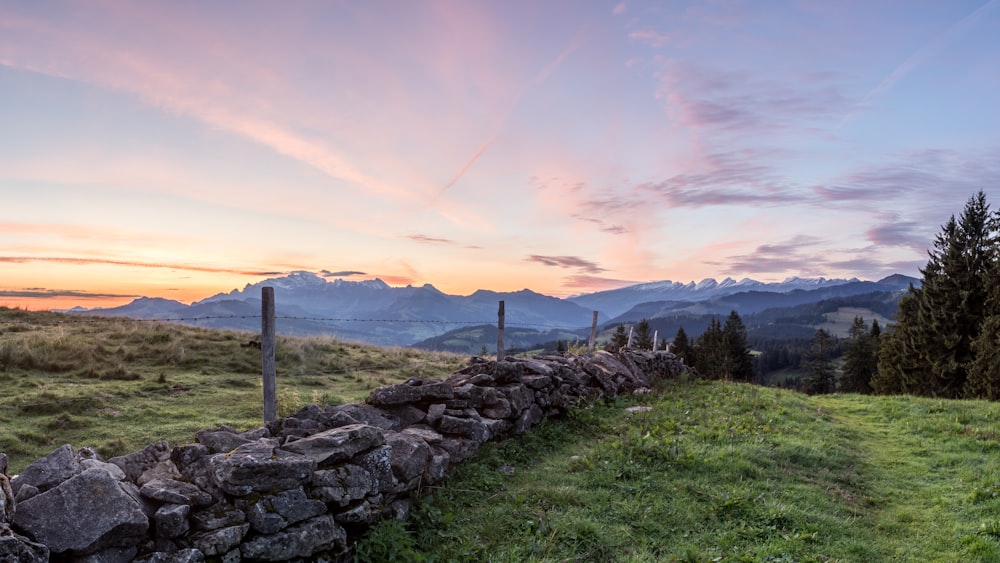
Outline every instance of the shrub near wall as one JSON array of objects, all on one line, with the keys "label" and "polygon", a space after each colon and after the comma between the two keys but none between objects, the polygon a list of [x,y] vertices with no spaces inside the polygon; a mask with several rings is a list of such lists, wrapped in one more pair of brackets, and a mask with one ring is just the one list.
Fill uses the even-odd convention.
[{"label": "shrub near wall", "polygon": [[625,350],[615,355],[603,351],[575,356],[544,356],[495,362],[473,357],[469,365],[442,381],[414,378],[402,384],[377,388],[362,405],[310,406],[266,426],[241,433],[226,427],[198,432],[193,443],[171,448],[165,441],[153,444],[138,452],[104,461],[92,449],[64,446],[32,464],[12,480],[7,478],[6,457],[0,455],[0,562],[83,561],[94,563],[227,561],[334,561],[351,559],[351,538],[382,518],[407,518],[412,495],[422,486],[442,481],[451,467],[475,455],[482,443],[527,431],[544,418],[558,415],[579,402],[623,393],[646,392],[657,378],[672,378],[688,368],[672,353]]}]

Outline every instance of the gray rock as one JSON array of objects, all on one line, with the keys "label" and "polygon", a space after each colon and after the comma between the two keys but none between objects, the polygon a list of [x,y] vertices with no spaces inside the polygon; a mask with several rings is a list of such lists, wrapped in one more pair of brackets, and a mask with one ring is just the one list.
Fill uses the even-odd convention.
[{"label": "gray rock", "polygon": [[392,471],[391,460],[392,448],[389,446],[382,446],[352,460],[358,465],[365,469],[371,475],[372,483],[372,491],[383,492],[393,491],[397,485],[397,482]]},{"label": "gray rock", "polygon": [[233,505],[225,502],[221,502],[210,506],[199,509],[191,513],[190,520],[193,527],[197,530],[206,531],[210,531],[233,526],[246,522],[246,513]]},{"label": "gray rock", "polygon": [[469,384],[454,388],[455,398],[467,401],[470,406],[477,407],[489,406],[497,403],[498,399],[498,394],[495,387],[486,387]]},{"label": "gray rock", "polygon": [[141,474],[135,481],[137,485],[142,486],[149,482],[157,480],[173,479],[174,480],[182,478],[181,474],[173,462],[169,458],[156,463]]},{"label": "gray rock", "polygon": [[185,534],[189,531],[190,527],[188,516],[191,510],[190,506],[186,504],[165,504],[158,509],[155,514],[153,519],[155,524],[156,535],[160,538],[171,539],[177,538]]},{"label": "gray rock", "polygon": [[511,383],[519,383],[524,373],[524,364],[510,361],[493,362],[493,370],[492,379],[495,384],[500,385]]},{"label": "gray rock", "polygon": [[326,505],[322,500],[308,499],[303,488],[299,488],[272,495],[264,496],[258,501],[249,506],[246,511],[249,522],[254,531],[263,534],[273,534],[291,525],[320,515],[326,512]]},{"label": "gray rock", "polygon": [[513,431],[516,433],[524,433],[542,420],[543,414],[540,408],[536,405],[532,405],[529,409],[525,410],[514,424]]},{"label": "gray rock", "polygon": [[370,404],[377,406],[391,406],[423,402],[428,402],[453,399],[454,393],[453,387],[449,383],[441,381],[429,381],[422,378],[413,378],[402,384],[385,386],[375,389],[365,401]]},{"label": "gray rock", "polygon": [[[336,522],[343,524],[353,525],[362,524],[372,524],[378,521],[381,516],[381,509],[369,499],[347,510],[341,511],[334,515]],[[379,496],[375,498],[380,501],[381,497]]]},{"label": "gray rock", "polygon": [[334,428],[285,445],[282,449],[311,458],[320,467],[328,466],[345,462],[360,453],[382,445],[386,442],[382,430],[373,426],[362,424]]},{"label": "gray rock", "polygon": [[119,481],[124,481],[127,477],[124,472],[119,466],[112,463],[90,458],[79,460],[81,471],[94,468],[103,470],[109,473],[114,478]]},{"label": "gray rock", "polygon": [[486,418],[481,421],[487,428],[490,440],[499,439],[505,436],[509,433],[513,426],[509,421]]},{"label": "gray rock", "polygon": [[424,475],[424,479],[427,484],[432,484],[440,482],[446,476],[450,461],[450,454],[443,449],[432,447],[432,452]]},{"label": "gray rock", "polygon": [[8,478],[6,474],[0,473],[0,526],[8,524],[13,521],[15,509],[15,497]]},{"label": "gray rock", "polygon": [[92,554],[87,555],[74,558],[74,563],[131,563],[139,550],[134,546],[128,547],[109,547]]},{"label": "gray rock", "polygon": [[420,425],[416,425],[402,430],[401,433],[408,434],[418,437],[428,444],[435,444],[439,442],[443,439],[442,435],[429,427]]},{"label": "gray rock", "polygon": [[503,397],[508,400],[514,413],[518,415],[534,403],[534,394],[532,390],[521,383],[504,385],[499,391]]},{"label": "gray rock", "polygon": [[192,484],[169,479],[160,479],[147,482],[141,487],[140,494],[145,497],[160,502],[195,506],[207,506],[213,502],[212,496]]},{"label": "gray rock", "polygon": [[541,390],[551,388],[553,383],[552,377],[545,375],[526,375],[522,378],[522,382],[528,387],[535,390]]},{"label": "gray rock", "polygon": [[433,424],[437,423],[446,411],[447,407],[444,403],[436,403],[430,405],[425,419],[428,424]]},{"label": "gray rock", "polygon": [[[528,358],[514,358],[511,360],[524,365],[525,370],[534,374],[539,374],[545,376],[550,376],[554,374],[554,370],[547,362],[536,359]],[[530,375],[524,375],[522,379],[526,383],[525,378],[530,377]]]},{"label": "gray rock", "polygon": [[225,555],[239,546],[249,529],[249,524],[243,524],[194,534],[190,536],[191,545],[202,553],[207,557]]},{"label": "gray rock", "polygon": [[255,442],[227,427],[223,427],[216,430],[203,430],[196,433],[196,441],[201,444],[206,446],[212,453],[224,453],[229,452],[243,445]]},{"label": "gray rock", "polygon": [[341,550],[346,547],[346,531],[338,525],[330,515],[322,515],[293,526],[280,533],[256,537],[244,543],[241,547],[242,556],[247,559],[269,561],[285,561],[297,558],[308,558],[320,552],[336,549]]},{"label": "gray rock", "polygon": [[450,455],[450,464],[457,464],[473,456],[477,453],[479,444],[471,440],[459,438],[446,438],[435,446],[445,451]]},{"label": "gray rock", "polygon": [[359,466],[351,464],[345,464],[334,469],[326,470],[317,470],[314,474],[311,482],[312,488],[310,493],[313,497],[329,503],[334,503],[342,507],[346,506],[354,501],[362,499],[374,492],[372,476],[367,470]]},{"label": "gray rock", "polygon": [[48,546],[53,553],[68,552],[78,554],[94,553],[108,547],[128,547],[137,545],[146,534],[149,522],[139,503],[123,489],[122,484],[101,469],[90,469],[65,481],[57,487],[41,493],[19,504],[15,517],[15,524],[38,541]]},{"label": "gray rock", "polygon": [[212,479],[215,485],[227,493],[236,496],[244,496],[254,492],[266,492],[293,489],[305,483],[311,476],[316,467],[316,461],[311,457],[275,448],[270,439],[262,439],[258,441],[243,445],[228,454],[216,454],[209,458]]},{"label": "gray rock", "polygon": [[48,455],[32,463],[11,482],[13,492],[16,495],[21,487],[27,484],[36,487],[40,492],[44,492],[80,473],[80,467],[73,454],[72,446],[67,444],[58,448]]},{"label": "gray rock", "polygon": [[195,443],[182,446],[174,447],[170,454],[170,458],[183,476],[187,476],[187,469],[192,465],[211,454],[211,452],[207,446]]},{"label": "gray rock", "polygon": [[409,404],[396,407],[387,408],[386,410],[394,415],[399,421],[399,425],[402,427],[406,427],[419,422],[425,418],[427,414],[426,411]]},{"label": "gray rock", "polygon": [[6,524],[0,524],[0,563],[48,563],[50,555],[48,547],[42,544],[34,542],[13,532]]},{"label": "gray rock", "polygon": [[36,487],[27,483],[23,483],[17,490],[15,497],[15,505],[35,496],[42,492]]},{"label": "gray rock", "polygon": [[205,559],[204,555],[200,550],[192,548],[189,548],[171,552],[155,552],[144,557],[136,559],[136,563],[204,563]]},{"label": "gray rock", "polygon": [[170,451],[169,445],[167,441],[160,441],[146,447],[142,450],[122,456],[112,458],[107,461],[120,467],[124,472],[128,480],[136,482],[144,472],[160,462],[169,459]]},{"label": "gray rock", "polygon": [[338,415],[351,418],[358,423],[370,425],[383,429],[399,429],[400,424],[398,419],[392,414],[367,404],[350,404],[331,407],[325,409],[334,416]]},{"label": "gray rock", "polygon": [[5,453],[0,453],[0,474],[8,475],[9,462],[8,457]]},{"label": "gray rock", "polygon": [[420,477],[425,473],[431,454],[430,446],[419,437],[412,434],[391,432],[386,434],[386,442],[392,449],[390,460],[392,471],[398,482],[403,483],[408,483],[412,480]]},{"label": "gray rock", "polygon": [[459,435],[481,444],[487,441],[489,437],[489,430],[482,421],[475,418],[460,418],[448,415],[444,415],[438,423],[438,430],[445,434]]},{"label": "gray rock", "polygon": [[505,398],[500,398],[496,404],[488,407],[483,407],[477,410],[484,417],[495,419],[505,419],[514,416],[514,411],[509,401]]}]

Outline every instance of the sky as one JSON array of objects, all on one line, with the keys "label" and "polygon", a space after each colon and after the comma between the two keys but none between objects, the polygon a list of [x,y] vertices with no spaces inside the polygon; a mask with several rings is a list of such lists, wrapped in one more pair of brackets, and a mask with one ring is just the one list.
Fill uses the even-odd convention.
[{"label": "sky", "polygon": [[895,273],[918,276],[935,234],[979,190],[1000,207],[1000,0],[521,1],[445,0],[256,2],[252,1],[0,0],[0,306],[40,309],[122,305],[141,295],[189,302],[297,270],[353,281],[377,278],[395,286],[431,284],[447,293],[465,295],[478,289],[535,291],[561,297],[656,280],[751,279],[776,282],[791,276],[876,279]]}]

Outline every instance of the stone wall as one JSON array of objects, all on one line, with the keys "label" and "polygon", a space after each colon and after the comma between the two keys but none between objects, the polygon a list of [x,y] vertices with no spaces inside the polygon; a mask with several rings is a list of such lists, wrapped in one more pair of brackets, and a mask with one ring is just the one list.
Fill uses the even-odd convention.
[{"label": "stone wall", "polygon": [[525,432],[546,417],[558,416],[581,401],[625,393],[649,392],[650,380],[674,377],[686,368],[672,353],[628,351],[613,355],[604,351],[578,356],[544,356],[495,362],[473,357],[469,365],[441,382],[419,378],[374,390],[364,403],[321,407],[313,404],[264,427],[239,433],[228,427],[197,432],[194,443],[173,447],[162,441],[137,452],[103,461],[92,449],[62,446],[12,479],[7,478],[7,458],[0,453],[0,562],[69,561],[95,563],[228,561],[328,561],[351,560],[351,539],[381,518],[407,518],[413,493],[422,486],[442,481],[451,467],[475,455],[484,442]]}]

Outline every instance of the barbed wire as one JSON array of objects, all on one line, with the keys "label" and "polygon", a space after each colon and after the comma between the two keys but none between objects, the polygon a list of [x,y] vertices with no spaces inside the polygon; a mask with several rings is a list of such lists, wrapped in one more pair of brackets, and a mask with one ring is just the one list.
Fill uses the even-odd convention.
[{"label": "barbed wire", "polygon": [[[53,320],[21,319],[0,319],[0,326],[10,325],[57,326],[64,325],[94,323],[105,323],[109,321],[130,321],[134,322],[169,323],[197,322],[212,320],[261,320],[263,315],[208,315],[193,317],[168,317],[146,318],[119,316],[83,316],[67,315],[68,318]],[[277,315],[276,320],[292,320],[318,322],[405,324],[432,324],[466,326],[497,326],[497,321],[483,320],[466,321],[433,319],[402,319],[342,317],[321,317]],[[505,327],[559,329],[570,330],[586,330],[588,326],[582,325],[573,328],[563,323],[519,322],[505,322]]]}]

